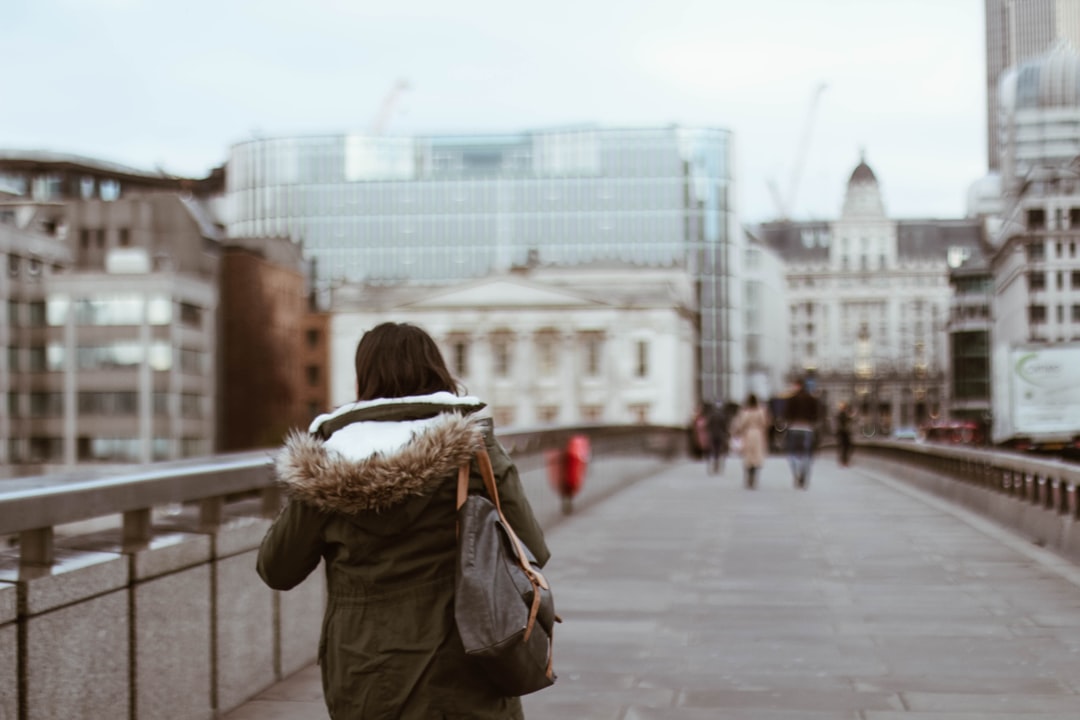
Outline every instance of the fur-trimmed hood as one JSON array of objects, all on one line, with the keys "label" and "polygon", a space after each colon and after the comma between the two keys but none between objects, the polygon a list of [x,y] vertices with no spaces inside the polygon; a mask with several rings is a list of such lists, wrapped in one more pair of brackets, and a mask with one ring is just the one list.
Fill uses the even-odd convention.
[{"label": "fur-trimmed hood", "polygon": [[306,433],[296,432],[290,434],[275,461],[277,476],[287,487],[290,497],[327,511],[353,515],[368,511],[381,512],[415,496],[428,494],[449,477],[455,477],[457,468],[484,446],[484,435],[490,421],[473,414],[485,405],[473,397],[459,397],[446,392],[431,395],[368,401],[350,404],[317,418]]}]

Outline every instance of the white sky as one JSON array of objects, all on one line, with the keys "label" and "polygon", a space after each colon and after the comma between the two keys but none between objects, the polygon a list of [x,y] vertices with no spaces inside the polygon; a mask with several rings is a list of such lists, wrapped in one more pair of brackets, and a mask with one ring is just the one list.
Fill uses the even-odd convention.
[{"label": "white sky", "polygon": [[227,159],[229,145],[253,136],[367,131],[399,77],[410,82],[387,123],[386,134],[516,130],[585,123],[627,127],[674,124],[726,127],[734,132],[738,212],[743,223],[769,219],[777,212],[766,183],[772,178],[787,195],[814,90],[824,82],[791,212],[796,219],[837,217],[847,181],[863,147],[883,189],[887,212],[894,217],[960,217],[968,185],[985,173],[985,64],[983,0],[549,0],[531,3],[502,0],[189,0],[2,0],[0,19],[0,147],[73,152],[142,168],[200,177]]}]

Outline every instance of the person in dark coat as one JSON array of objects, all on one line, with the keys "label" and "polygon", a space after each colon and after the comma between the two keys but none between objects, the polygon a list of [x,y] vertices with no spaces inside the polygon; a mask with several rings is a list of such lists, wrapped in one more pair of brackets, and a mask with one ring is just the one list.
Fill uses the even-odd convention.
[{"label": "person in dark coat", "polygon": [[713,474],[722,474],[724,470],[725,460],[730,448],[730,438],[728,418],[723,404],[717,403],[710,408],[706,418],[706,425],[709,442],[708,451],[708,459],[710,470]]},{"label": "person in dark coat", "polygon": [[542,567],[550,554],[522,487],[516,467],[494,437],[491,422],[477,415],[485,405],[475,397],[460,396],[436,344],[426,332],[413,325],[386,323],[365,332],[356,350],[357,401],[315,419],[307,434],[292,433],[276,458],[276,470],[288,493],[288,503],[269,529],[258,553],[257,572],[273,589],[288,590],[303,581],[322,561],[325,565],[328,596],[318,653],[326,704],[333,720],[465,718],[522,720],[520,699],[500,696],[466,657],[454,621],[457,468],[471,462],[470,491],[482,492],[483,482],[473,457],[484,446],[490,455],[504,515]]},{"label": "person in dark coat", "polygon": [[815,434],[820,417],[820,401],[810,393],[804,380],[800,379],[796,384],[796,392],[784,402],[784,416],[787,426],[786,432],[788,456],[796,488],[805,489],[808,483],[815,440]]},{"label": "person in dark coat", "polygon": [[852,451],[852,415],[848,405],[845,402],[840,402],[836,416],[836,431],[838,450],[838,458],[841,465],[845,466],[849,465]]}]

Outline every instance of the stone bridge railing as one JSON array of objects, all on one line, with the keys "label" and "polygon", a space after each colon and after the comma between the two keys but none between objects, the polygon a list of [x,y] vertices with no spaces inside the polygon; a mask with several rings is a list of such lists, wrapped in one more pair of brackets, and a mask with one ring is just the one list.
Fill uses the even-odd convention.
[{"label": "stone bridge railing", "polygon": [[[325,594],[323,573],[314,573],[299,587],[284,594],[266,589],[254,572],[256,549],[283,499],[270,470],[271,452],[265,451],[150,466],[109,476],[80,474],[0,481],[0,539],[7,539],[7,548],[0,552],[0,648],[0,720],[54,720],[58,718],[207,719],[218,717],[282,678],[314,662]],[[685,431],[679,428],[635,426],[568,428],[500,434],[500,441],[512,452],[537,515],[548,526],[562,516],[561,502],[548,484],[546,461],[575,432],[590,436],[594,458],[577,505],[594,502],[623,485],[651,473],[684,451]]]},{"label": "stone bridge railing", "polygon": [[1041,456],[979,448],[897,440],[863,441],[857,446],[856,454],[887,464],[891,477],[902,479],[973,510],[1021,533],[1036,542],[1080,562],[1080,464]]}]

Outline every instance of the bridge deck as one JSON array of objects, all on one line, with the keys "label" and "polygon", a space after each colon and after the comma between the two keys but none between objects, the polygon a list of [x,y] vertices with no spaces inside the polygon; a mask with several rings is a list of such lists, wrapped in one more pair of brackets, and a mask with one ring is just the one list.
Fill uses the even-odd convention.
[{"label": "bridge deck", "polygon": [[[671,720],[976,720],[1075,720],[1080,714],[1080,568],[991,523],[902,484],[862,458],[842,469],[826,454],[819,456],[808,491],[795,491],[783,460],[770,457],[754,492],[742,490],[740,464],[730,459],[723,477],[708,476],[700,463],[675,465],[564,521],[547,532],[554,555],[549,571],[563,623],[556,635],[557,686],[524,699],[528,719]],[[308,668],[227,715],[227,720],[326,718],[317,668]]]}]

